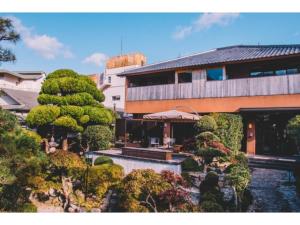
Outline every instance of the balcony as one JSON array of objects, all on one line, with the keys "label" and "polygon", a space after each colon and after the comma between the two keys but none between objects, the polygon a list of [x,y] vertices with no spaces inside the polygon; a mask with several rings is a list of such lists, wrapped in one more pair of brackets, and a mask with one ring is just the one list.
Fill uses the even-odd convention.
[{"label": "balcony", "polygon": [[197,98],[214,98],[231,97],[254,96],[282,95],[289,94],[295,94],[300,93],[300,74],[294,74],[296,75],[273,76],[265,77],[234,79],[219,81],[207,81],[204,79],[197,79],[190,83],[171,84],[150,86],[136,87],[128,88],[127,95],[127,101],[155,100]]}]

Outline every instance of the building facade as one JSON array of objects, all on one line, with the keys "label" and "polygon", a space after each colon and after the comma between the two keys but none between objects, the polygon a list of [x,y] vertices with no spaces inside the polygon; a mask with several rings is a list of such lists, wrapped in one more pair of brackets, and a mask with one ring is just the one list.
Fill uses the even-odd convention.
[{"label": "building facade", "polygon": [[286,122],[295,115],[300,113],[300,45],[272,45],[246,46],[242,45],[225,47],[193,55],[146,66],[121,73],[119,76],[126,78],[125,95],[125,112],[132,114],[134,118],[141,118],[146,114],[170,110],[180,108],[187,112],[202,114],[217,112],[237,113],[243,116],[245,131],[244,149],[249,154],[280,154],[286,151],[285,147],[280,144],[286,136]]},{"label": "building facade", "polygon": [[22,123],[31,108],[38,105],[37,98],[43,82],[46,76],[45,72],[37,71],[14,71],[0,70],[0,107],[8,110],[16,114]]},{"label": "building facade", "polygon": [[99,79],[99,83],[98,87],[102,90],[105,96],[105,100],[103,103],[106,107],[110,108],[118,112],[122,113],[124,112],[125,98],[125,77],[121,77],[117,76],[117,74],[133,69],[143,66],[146,62],[146,58],[143,54],[139,53],[132,53],[134,54],[129,54],[113,57],[107,60],[105,69],[104,73],[100,74]]}]

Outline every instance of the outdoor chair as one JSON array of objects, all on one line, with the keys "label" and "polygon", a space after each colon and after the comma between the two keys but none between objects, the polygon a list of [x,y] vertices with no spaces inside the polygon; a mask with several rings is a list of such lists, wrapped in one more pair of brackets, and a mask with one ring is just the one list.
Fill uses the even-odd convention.
[{"label": "outdoor chair", "polygon": [[149,142],[151,147],[158,147],[160,143],[159,142],[159,138],[155,137],[150,137],[150,142]]}]

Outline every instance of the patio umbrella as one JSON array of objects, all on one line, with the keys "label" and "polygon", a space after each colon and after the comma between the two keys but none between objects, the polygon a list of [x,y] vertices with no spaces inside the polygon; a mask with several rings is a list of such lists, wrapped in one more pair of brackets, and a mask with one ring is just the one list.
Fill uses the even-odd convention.
[{"label": "patio umbrella", "polygon": [[170,110],[168,111],[161,112],[150,114],[145,115],[144,114],[143,119],[154,120],[190,120],[190,121],[199,120],[200,118],[201,117],[190,113],[174,110]]}]

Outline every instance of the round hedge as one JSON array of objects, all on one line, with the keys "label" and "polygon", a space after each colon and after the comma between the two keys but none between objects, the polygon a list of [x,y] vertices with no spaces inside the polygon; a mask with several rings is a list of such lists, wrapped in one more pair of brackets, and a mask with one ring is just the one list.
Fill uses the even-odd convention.
[{"label": "round hedge", "polygon": [[82,107],[71,105],[64,105],[66,106],[61,106],[61,115],[63,116],[68,115],[76,119],[77,120],[79,120],[84,114],[84,109]]},{"label": "round hedge", "polygon": [[89,146],[90,151],[104,150],[109,148],[110,144],[110,140],[112,139],[112,133],[110,129],[106,126],[98,125],[92,125],[87,127],[83,134],[83,137]]},{"label": "round hedge", "polygon": [[113,119],[112,114],[105,108],[96,107],[90,106],[84,106],[84,114],[89,116],[89,120],[91,123],[100,124],[104,124],[108,125],[112,123]]},{"label": "round hedge", "polygon": [[78,125],[76,120],[69,116],[62,116],[58,118],[53,122],[53,125],[60,127],[62,127],[66,128],[70,131],[78,132],[82,132],[84,128]]},{"label": "round hedge", "polygon": [[207,132],[205,131],[213,132],[218,128],[217,125],[217,124],[214,118],[210,116],[206,115],[202,116],[196,124],[196,127],[199,132]]},{"label": "round hedge", "polygon": [[70,69],[59,69],[49,74],[48,75],[46,78],[47,80],[55,78],[70,77],[76,77],[80,76],[74,71]]},{"label": "round hedge", "polygon": [[95,167],[96,165],[109,164],[113,164],[113,161],[110,157],[106,156],[101,156],[97,158],[96,159],[94,162]]},{"label": "round hedge", "polygon": [[60,114],[60,109],[58,106],[50,105],[42,105],[32,108],[31,110],[27,116],[26,119],[27,124],[32,127],[37,126],[42,126],[47,124],[51,124]]}]

